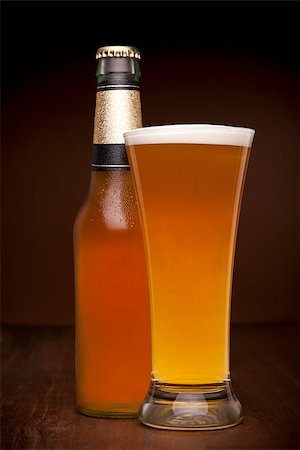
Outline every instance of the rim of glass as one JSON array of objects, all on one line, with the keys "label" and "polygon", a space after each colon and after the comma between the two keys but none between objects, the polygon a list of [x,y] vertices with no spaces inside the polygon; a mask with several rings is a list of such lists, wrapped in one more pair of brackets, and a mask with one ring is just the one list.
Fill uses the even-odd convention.
[{"label": "rim of glass", "polygon": [[165,124],[163,125],[148,126],[141,128],[137,128],[124,133],[124,137],[126,145],[150,144],[161,143],[185,143],[227,145],[251,147],[255,132],[255,130],[250,128],[234,126],[213,124]]},{"label": "rim of glass", "polygon": [[250,134],[255,135],[255,130],[251,128],[230,125],[218,124],[189,124],[169,124],[149,126],[134,129],[124,133],[124,137],[139,134],[145,134],[150,131],[156,134],[160,133],[162,134],[171,132],[181,132],[185,129],[192,131],[202,130],[217,132],[238,132]]}]

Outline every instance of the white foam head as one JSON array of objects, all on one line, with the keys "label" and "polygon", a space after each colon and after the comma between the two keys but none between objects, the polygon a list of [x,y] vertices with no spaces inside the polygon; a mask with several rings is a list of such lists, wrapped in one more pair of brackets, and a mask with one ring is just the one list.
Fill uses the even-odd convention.
[{"label": "white foam head", "polygon": [[165,143],[184,143],[224,145],[229,145],[246,147],[250,148],[252,143],[255,132],[253,129],[232,126],[220,125],[198,124],[176,124],[170,125],[153,126],[135,129],[124,134],[125,141],[126,145],[150,144]]}]

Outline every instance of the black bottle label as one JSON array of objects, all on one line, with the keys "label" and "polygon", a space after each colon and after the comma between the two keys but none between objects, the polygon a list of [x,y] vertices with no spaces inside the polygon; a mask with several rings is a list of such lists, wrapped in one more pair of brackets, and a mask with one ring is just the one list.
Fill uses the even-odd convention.
[{"label": "black bottle label", "polygon": [[126,151],[125,144],[93,144],[93,153],[91,167],[93,171],[98,171],[121,170],[129,170],[130,167]]}]

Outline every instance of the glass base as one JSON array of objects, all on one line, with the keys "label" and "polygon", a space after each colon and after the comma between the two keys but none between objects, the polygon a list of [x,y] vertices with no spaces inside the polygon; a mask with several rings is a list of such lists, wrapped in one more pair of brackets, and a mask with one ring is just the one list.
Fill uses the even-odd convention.
[{"label": "glass base", "polygon": [[207,430],[227,428],[239,424],[243,419],[243,411],[240,403],[233,393],[229,380],[222,383],[203,385],[181,385],[163,384],[153,380],[150,389],[139,411],[139,420],[144,424],[155,428],[177,430]]}]

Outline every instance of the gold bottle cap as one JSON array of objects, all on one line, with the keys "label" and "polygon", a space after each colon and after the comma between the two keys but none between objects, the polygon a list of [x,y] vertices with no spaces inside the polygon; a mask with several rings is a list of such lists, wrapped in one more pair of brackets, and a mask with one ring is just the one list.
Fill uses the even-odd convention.
[{"label": "gold bottle cap", "polygon": [[141,59],[141,57],[138,49],[134,47],[117,45],[118,46],[106,46],[100,47],[97,51],[96,55],[96,59],[111,57],[125,57],[130,58]]}]

